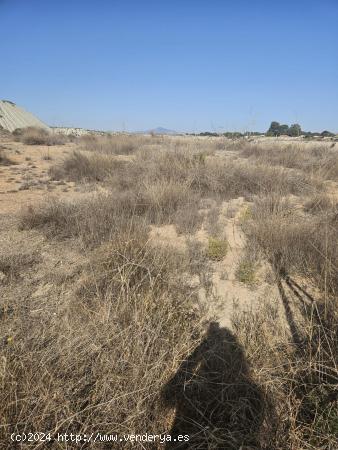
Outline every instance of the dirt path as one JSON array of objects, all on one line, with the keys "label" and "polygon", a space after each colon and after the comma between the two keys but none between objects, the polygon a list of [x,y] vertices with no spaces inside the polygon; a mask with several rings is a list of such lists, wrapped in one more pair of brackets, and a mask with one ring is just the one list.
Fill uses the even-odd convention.
[{"label": "dirt path", "polygon": [[[242,197],[223,203],[220,210],[219,224],[228,243],[228,250],[224,260],[217,262],[211,262],[211,274],[212,288],[208,294],[202,286],[199,290],[199,297],[201,302],[208,307],[208,316],[218,321],[221,325],[232,329],[231,317],[234,312],[248,312],[256,309],[260,303],[267,300],[280,309],[282,308],[276,283],[267,280],[271,272],[268,266],[262,266],[257,270],[255,282],[249,283],[239,281],[236,272],[241,261],[245,254],[246,239],[241,229],[241,220],[249,204]],[[160,227],[154,227],[152,231],[151,236],[154,240],[163,244],[169,244],[182,249],[187,245],[186,236],[178,235],[173,224]],[[191,237],[206,247],[208,243],[208,233],[204,227]]]}]

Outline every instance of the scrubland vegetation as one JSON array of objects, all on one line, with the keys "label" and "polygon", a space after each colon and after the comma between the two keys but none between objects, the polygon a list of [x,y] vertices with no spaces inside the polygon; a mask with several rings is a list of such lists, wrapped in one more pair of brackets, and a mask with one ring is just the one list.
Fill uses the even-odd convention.
[{"label": "scrubland vegetation", "polygon": [[2,149],[0,145],[0,165],[12,165],[13,163],[13,162],[6,154],[3,148]]},{"label": "scrubland vegetation", "polygon": [[[87,190],[87,195],[68,199],[49,197],[44,202],[30,205],[20,213],[18,228],[27,238],[37,239],[36,250],[14,249],[0,255],[0,268],[5,296],[0,312],[2,332],[0,379],[0,412],[3,437],[13,432],[31,431],[87,433],[153,433],[190,434],[189,446],[167,443],[165,448],[299,450],[336,449],[338,434],[338,318],[337,314],[338,216],[338,152],[336,147],[296,146],[261,145],[223,140],[132,136],[88,136],[79,139],[62,161],[52,162],[50,177],[54,180],[72,181]],[[258,308],[232,312],[232,330],[220,327],[212,321],[218,319],[212,308],[212,271],[225,261],[231,247],[220,221],[222,203],[243,197],[243,206],[233,223],[241,228],[246,244],[236,272],[236,282],[253,289],[262,279],[262,267],[269,268],[269,282],[280,294],[281,309],[263,297]],[[151,237],[153,231],[172,225],[183,245],[166,244]],[[41,256],[41,245],[45,253],[56,251],[63,256],[46,272]],[[162,448],[152,443],[143,443],[143,448]],[[20,139],[28,144],[34,140],[21,135]],[[25,443],[21,448],[37,448],[35,444]],[[102,444],[92,444],[85,448],[104,448]],[[125,442],[123,448],[134,448],[135,444]],[[199,241],[197,233],[204,233],[205,239]],[[29,266],[35,275],[25,275]]]},{"label": "scrubland vegetation", "polygon": [[67,140],[66,136],[61,134],[52,133],[42,128],[34,127],[28,127],[21,129],[17,129],[12,133],[15,138],[19,141],[27,145],[46,145],[50,146],[55,145],[60,145],[64,144]]}]

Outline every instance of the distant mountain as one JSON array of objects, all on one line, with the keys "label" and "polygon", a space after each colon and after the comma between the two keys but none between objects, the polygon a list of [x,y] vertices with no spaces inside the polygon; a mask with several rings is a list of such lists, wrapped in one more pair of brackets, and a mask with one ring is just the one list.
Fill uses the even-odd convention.
[{"label": "distant mountain", "polygon": [[145,131],[145,133],[150,134],[168,135],[176,135],[181,134],[173,130],[168,129],[161,127],[157,127],[157,128]]}]

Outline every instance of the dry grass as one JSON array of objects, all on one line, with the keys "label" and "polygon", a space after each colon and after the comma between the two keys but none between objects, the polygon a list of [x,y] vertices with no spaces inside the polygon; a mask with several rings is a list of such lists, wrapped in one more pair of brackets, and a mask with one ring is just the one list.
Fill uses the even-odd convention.
[{"label": "dry grass", "polygon": [[123,162],[119,162],[109,156],[93,154],[86,154],[75,150],[72,154],[67,157],[63,163],[51,167],[50,171],[51,179],[56,180],[65,179],[71,181],[91,182],[96,181],[103,181],[117,168],[123,164]]},{"label": "dry grass", "polygon": [[79,138],[79,145],[82,150],[113,155],[128,155],[135,152],[137,150],[142,146],[149,143],[154,144],[159,141],[158,140],[143,136],[115,135],[107,134],[103,136],[91,135],[85,135]]},{"label": "dry grass", "polygon": [[298,195],[311,192],[322,187],[320,182],[298,172],[278,167],[272,167],[228,160],[220,159],[199,151],[169,150],[150,150],[138,151],[133,158],[128,161],[117,161],[113,156],[100,153],[85,153],[75,152],[66,158],[62,165],[52,168],[51,173],[53,178],[65,178],[78,181],[85,180],[100,181],[109,180],[111,186],[118,189],[134,188],[138,177],[146,187],[153,184],[167,183],[173,185],[182,184],[194,193],[201,197],[214,197],[229,199],[241,196],[251,197],[253,195],[275,192]]},{"label": "dry grass", "polygon": [[333,216],[338,215],[338,201],[333,197],[324,192],[322,193],[318,193],[314,195],[306,200],[304,206],[304,210],[308,213],[314,214],[318,214],[322,213],[323,214],[327,213]]},{"label": "dry grass", "polygon": [[[46,203],[33,207],[28,207],[22,213],[20,221],[21,229],[41,228],[47,236],[60,236],[64,238],[80,237],[86,245],[95,245],[111,237],[122,228],[146,227],[150,224],[178,223],[179,227],[188,226],[191,230],[201,223],[199,216],[190,217],[191,212],[187,209],[183,210],[186,206],[193,205],[192,200],[184,195],[183,188],[164,185],[155,190],[154,186],[142,192],[130,191],[98,194],[77,202],[61,201],[51,197]],[[188,214],[187,221],[183,216]]]},{"label": "dry grass", "polygon": [[92,247],[100,244],[105,241],[113,238],[122,229],[134,229],[136,226],[141,234],[142,228],[147,227],[148,223],[144,217],[146,211],[143,205],[138,204],[135,197],[132,194],[126,193],[117,197],[107,194],[96,195],[91,198],[75,202],[67,201],[61,201],[53,197],[36,207],[29,207],[22,212],[20,225],[21,229],[26,229],[37,228],[42,229],[48,237],[71,238],[80,238],[86,246]]},{"label": "dry grass", "polygon": [[0,167],[1,165],[6,166],[13,165],[16,163],[13,161],[9,158],[1,147],[0,145]]},{"label": "dry grass", "polygon": [[[330,310],[330,320],[325,320],[321,315],[318,323],[318,310],[315,304],[303,313],[303,327],[292,328],[294,337],[300,339],[291,346],[289,340],[280,310],[262,299],[260,309],[243,315],[234,315],[233,320],[235,333],[247,352],[247,356],[254,371],[254,377],[269,400],[270,407],[265,442],[266,448],[282,450],[287,449],[309,449],[314,450],[320,448],[331,450],[337,449],[338,416],[337,412],[338,401],[337,396],[338,374],[337,362],[338,358],[337,334],[338,318],[335,310]],[[291,291],[284,285],[285,291],[289,297]],[[287,318],[292,321],[292,312]]]},{"label": "dry grass", "polygon": [[315,217],[303,214],[279,196],[270,196],[257,200],[252,210],[251,220],[246,222],[245,227],[247,233],[252,242],[256,244],[263,252],[266,258],[279,270],[290,275],[299,274],[312,280],[323,289],[337,296],[338,291],[337,276],[338,247],[337,220],[336,209],[332,209]]},{"label": "dry grass", "polygon": [[262,164],[267,165],[280,166],[297,169],[316,176],[326,180],[338,180],[338,149],[330,146],[302,145],[293,144],[286,146],[282,146],[275,143],[273,145],[267,146],[248,144],[242,147],[241,154],[246,157],[257,160]]},{"label": "dry grass", "polygon": [[[338,244],[336,203],[324,192],[323,180],[328,176],[316,168],[311,175],[294,156],[282,164],[249,154],[251,161],[220,157],[214,151],[228,148],[226,141],[192,140],[181,138],[115,136],[89,137],[80,140],[81,148],[50,169],[52,178],[99,184],[99,192],[74,200],[47,198],[45,202],[25,209],[20,216],[20,228],[30,240],[39,235],[44,240],[44,258],[48,261],[50,248],[54,249],[57,259],[50,262],[50,274],[36,273],[31,278],[26,276],[31,261],[25,252],[9,260],[1,254],[0,267],[6,278],[1,281],[10,300],[0,306],[1,333],[0,360],[0,414],[4,436],[14,432],[41,431],[83,433],[154,433],[189,434],[191,439],[185,448],[193,449],[335,450],[337,431],[337,317],[336,313]],[[278,308],[264,302],[255,310],[233,316],[233,333],[213,323],[204,324],[206,315],[196,297],[201,288],[211,298],[213,287],[212,268],[227,255],[228,244],[224,236],[221,202],[242,196],[252,201],[250,206],[246,203],[238,220],[247,236],[247,252],[239,262],[236,274],[238,280],[249,285],[256,283],[257,260],[262,259],[272,264],[288,324]],[[186,245],[176,248],[149,240],[150,225],[175,224],[178,232],[187,236]],[[68,248],[76,249],[76,259],[63,265],[64,274],[56,275]],[[203,224],[208,236],[207,247],[192,236]],[[296,290],[303,301],[297,309],[286,297]],[[296,283],[308,286],[318,295],[314,299],[300,290]],[[154,443],[142,443],[144,449],[164,448]],[[134,448],[135,444],[125,442],[124,449]],[[90,444],[87,448],[101,448],[103,444]],[[35,444],[27,443],[26,448],[35,448]],[[311,149],[311,158],[318,158]],[[177,448],[172,442],[167,448]]]},{"label": "dry grass", "polygon": [[63,145],[67,140],[66,136],[56,133],[51,133],[44,129],[36,127],[26,127],[28,128],[18,129],[13,132],[15,139],[27,145],[46,145],[50,146],[55,145]]},{"label": "dry grass", "polygon": [[[75,433],[99,432],[103,434],[139,432],[157,433],[166,427],[166,416],[159,410],[161,390],[173,369],[198,342],[201,330],[198,314],[192,312],[192,297],[185,289],[181,278],[175,278],[175,272],[183,273],[184,268],[171,249],[169,258],[148,246],[140,234],[130,235],[121,233],[118,241],[109,242],[97,251],[77,287],[77,295],[68,296],[63,293],[64,286],[53,295],[56,304],[44,299],[30,305],[25,316],[19,313],[23,306],[20,302],[16,306],[18,313],[12,314],[4,332],[6,342],[1,350],[2,358],[6,363],[1,372],[2,389],[0,406],[3,433],[45,431],[54,434],[71,430]],[[132,448],[134,444],[130,443],[123,448]]]},{"label": "dry grass", "polygon": [[0,253],[0,273],[2,273],[2,283],[10,283],[21,275],[24,270],[33,266],[39,262],[41,258],[39,256],[37,252],[35,253],[12,251],[13,252]]},{"label": "dry grass", "polygon": [[273,439],[273,448],[323,448],[331,450],[336,448],[338,432],[338,399],[337,395],[338,377],[338,351],[337,280],[338,242],[337,211],[333,202],[326,196],[316,194],[305,206],[306,214],[279,195],[271,195],[258,199],[251,210],[250,216],[243,224],[251,245],[257,248],[270,263],[274,271],[293,345],[290,347],[278,310],[265,307],[250,316],[235,317],[236,330],[246,349],[259,378],[275,405],[275,429],[270,435]]}]

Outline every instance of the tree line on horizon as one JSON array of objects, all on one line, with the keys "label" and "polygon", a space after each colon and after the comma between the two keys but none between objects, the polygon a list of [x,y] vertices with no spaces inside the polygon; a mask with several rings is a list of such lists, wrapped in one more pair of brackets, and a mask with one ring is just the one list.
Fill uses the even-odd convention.
[{"label": "tree line on horizon", "polygon": [[231,132],[231,131],[222,133],[212,132],[207,131],[199,133],[187,133],[191,135],[205,136],[209,136],[213,137],[222,136],[229,138],[238,138],[248,136],[261,136],[263,135],[272,137],[285,136],[296,137],[303,136],[307,138],[312,137],[336,137],[335,133],[325,130],[321,132],[314,132],[306,131],[302,130],[300,125],[296,123],[289,125],[285,124],[281,124],[276,121],[272,121],[269,128],[265,133],[253,131],[248,131],[243,133],[239,132]]},{"label": "tree line on horizon", "polygon": [[276,121],[272,121],[269,128],[265,134],[268,136],[277,136],[286,135],[292,137],[304,136],[307,137],[307,136],[311,137],[315,136],[328,137],[334,137],[335,134],[327,130],[320,133],[316,132],[311,132],[303,131],[300,125],[296,123],[289,126],[286,124],[281,124]]}]

